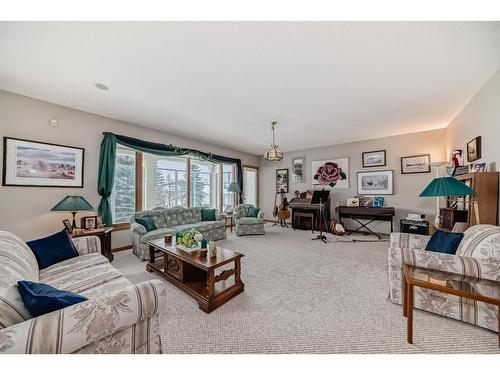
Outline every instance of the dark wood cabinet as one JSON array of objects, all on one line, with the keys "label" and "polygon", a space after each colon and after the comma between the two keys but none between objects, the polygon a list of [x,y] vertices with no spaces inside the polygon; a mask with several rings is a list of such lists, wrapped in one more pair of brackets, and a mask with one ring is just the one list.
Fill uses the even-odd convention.
[{"label": "dark wood cabinet", "polygon": [[114,257],[112,253],[111,244],[111,235],[113,228],[111,227],[106,227],[97,229],[85,231],[81,233],[71,235],[74,238],[90,236],[95,236],[99,238],[101,246],[101,254],[105,256],[111,262],[113,261]]},{"label": "dark wood cabinet", "polygon": [[452,230],[456,222],[462,222],[467,223],[468,219],[468,210],[461,210],[449,208],[440,208],[440,227]]}]

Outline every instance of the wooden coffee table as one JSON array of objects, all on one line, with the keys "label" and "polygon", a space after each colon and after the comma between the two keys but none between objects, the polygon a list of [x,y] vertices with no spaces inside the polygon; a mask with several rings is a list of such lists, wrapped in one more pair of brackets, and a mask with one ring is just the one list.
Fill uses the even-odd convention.
[{"label": "wooden coffee table", "polygon": [[[441,271],[404,264],[403,267],[404,278],[403,283],[403,316],[407,318],[407,340],[409,344],[413,344],[413,313],[414,287],[416,286],[457,296],[464,298],[495,305],[498,307],[498,322],[500,327],[500,282]],[[500,346],[500,329],[498,336],[499,348]]]},{"label": "wooden coffee table", "polygon": [[[155,272],[169,281],[197,300],[200,309],[207,313],[216,309],[243,291],[245,286],[241,280],[241,258],[245,255],[218,246],[216,258],[204,257],[199,257],[197,252],[190,253],[179,249],[174,245],[165,245],[163,238],[147,242],[150,247],[150,260],[145,267],[148,272]],[[215,274],[217,268],[234,262],[234,269],[225,269],[219,273]],[[156,259],[157,252],[164,255]]]}]

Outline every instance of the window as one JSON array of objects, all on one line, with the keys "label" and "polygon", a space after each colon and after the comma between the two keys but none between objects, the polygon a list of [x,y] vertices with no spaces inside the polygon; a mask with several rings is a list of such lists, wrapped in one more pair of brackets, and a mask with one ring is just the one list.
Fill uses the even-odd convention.
[{"label": "window", "polygon": [[114,223],[120,223],[129,222],[130,218],[136,211],[135,193],[135,182],[136,178],[135,174],[136,158],[136,152],[124,147],[117,147],[115,178],[115,182],[110,201],[113,218]]},{"label": "window", "polygon": [[187,199],[186,158],[178,157],[161,157],[150,154],[144,154],[143,160],[144,166],[144,173],[143,200],[145,209],[152,209],[156,207],[165,207],[186,206]]},{"label": "window", "polygon": [[234,174],[233,173],[234,165],[230,164],[223,164],[223,200],[222,211],[230,210],[234,204],[233,200],[234,196],[234,193],[232,193],[227,190],[231,182],[234,182],[233,178]]},{"label": "window", "polygon": [[190,206],[219,208],[220,196],[219,181],[220,177],[219,176],[220,164],[210,162],[191,159],[190,162]]}]

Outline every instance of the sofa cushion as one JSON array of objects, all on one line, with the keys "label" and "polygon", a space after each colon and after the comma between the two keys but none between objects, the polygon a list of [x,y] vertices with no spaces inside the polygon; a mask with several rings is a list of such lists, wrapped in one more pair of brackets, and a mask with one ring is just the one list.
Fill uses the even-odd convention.
[{"label": "sofa cushion", "polygon": [[489,259],[500,262],[500,227],[486,224],[483,224],[477,225],[471,227],[464,232],[464,236],[457,250],[456,254],[461,256],[472,257],[478,259]]},{"label": "sofa cushion", "polygon": [[108,282],[117,278],[122,277],[121,273],[108,263],[104,263],[99,265],[82,269],[70,270],[61,273],[49,279],[48,281],[41,277],[40,281],[48,284],[56,288],[65,290],[84,295],[86,290]]},{"label": "sofa cushion", "polygon": [[17,282],[20,280],[39,281],[39,273],[37,261],[31,249],[20,238],[9,232],[0,231],[0,328],[8,327],[31,318],[31,315],[24,305],[17,287]]},{"label": "sofa cushion", "polygon": [[46,237],[31,241],[28,241],[27,244],[33,252],[36,258],[40,270],[65,260],[78,256],[78,252],[73,243],[67,230],[64,230]]},{"label": "sofa cushion", "polygon": [[148,216],[153,220],[155,224],[158,229],[161,228],[167,227],[165,219],[164,212],[166,210],[158,210],[154,209],[156,210],[147,210],[139,212],[134,215],[132,220],[136,222],[138,221],[136,219],[141,217]]},{"label": "sofa cushion", "polygon": [[257,218],[259,213],[260,209],[256,207],[250,207],[247,212],[247,215],[245,216],[250,217]]},{"label": "sofa cushion", "polygon": [[138,224],[143,225],[146,230],[146,232],[149,232],[158,229],[155,223],[151,217],[147,215],[140,217],[136,217],[135,220]]},{"label": "sofa cushion", "polygon": [[204,222],[209,221],[215,221],[215,214],[216,210],[214,209],[207,208],[203,208],[201,212],[202,212],[201,222],[202,221]]},{"label": "sofa cushion", "polygon": [[141,237],[140,241],[144,243],[148,241],[156,239],[161,238],[167,234],[172,234],[173,236],[176,232],[176,230],[172,228],[161,228],[148,232]]},{"label": "sofa cushion", "polygon": [[135,285],[125,277],[121,276],[121,277],[116,278],[107,282],[92,287],[80,292],[80,294],[90,299],[92,299],[103,295],[107,293],[115,292],[130,286]]},{"label": "sofa cushion", "polygon": [[264,220],[260,218],[247,217],[243,217],[239,219],[238,220],[238,224],[243,225],[248,225],[263,224],[264,222]]},{"label": "sofa cushion", "polygon": [[33,317],[35,317],[49,313],[87,300],[86,297],[67,291],[57,289],[47,284],[21,280],[17,283],[20,294],[26,307]]},{"label": "sofa cushion", "polygon": [[429,241],[426,246],[426,250],[436,252],[450,254],[455,254],[456,251],[464,235],[463,233],[445,232],[438,229],[431,237]]},{"label": "sofa cushion", "polygon": [[45,283],[49,283],[53,279],[59,277],[60,274],[70,272],[74,272],[77,270],[85,269],[91,267],[102,264],[109,263],[108,259],[99,253],[92,253],[90,254],[80,255],[80,256],[58,263],[40,271],[39,278],[44,280]]}]

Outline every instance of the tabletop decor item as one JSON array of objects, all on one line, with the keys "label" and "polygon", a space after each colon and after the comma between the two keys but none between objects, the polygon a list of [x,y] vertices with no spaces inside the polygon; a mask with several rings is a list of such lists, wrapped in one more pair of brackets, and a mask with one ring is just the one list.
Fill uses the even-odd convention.
[{"label": "tabletop decor item", "polygon": [[393,170],[384,170],[382,171],[358,172],[357,176],[358,182],[358,195],[393,195]]},{"label": "tabletop decor item", "polygon": [[430,158],[430,154],[424,154],[422,155],[417,155],[411,156],[401,157],[401,174],[408,174],[427,173],[431,172]]},{"label": "tabletop decor item", "polygon": [[68,195],[53,207],[50,211],[58,211],[71,212],[73,216],[72,229],[77,228],[75,216],[78,211],[89,211],[93,210],[92,205],[84,198],[80,196],[72,196]]},{"label": "tabletop decor item", "polygon": [[481,136],[479,136],[467,143],[467,161],[470,163],[475,161],[481,159]]},{"label": "tabletop decor item", "polygon": [[3,162],[4,163],[2,184],[5,186],[26,186],[49,187],[70,187],[83,188],[84,148],[66,146],[42,142],[33,141],[8,137],[4,137]]},{"label": "tabletop decor item", "polygon": [[372,167],[377,167],[386,166],[386,150],[378,150],[376,151],[363,152],[362,155],[362,166],[363,168]]},{"label": "tabletop decor item", "polygon": [[340,159],[335,159],[316,161],[312,161],[312,182],[314,187],[345,189],[349,188],[348,170],[349,166],[349,158],[338,158]]},{"label": "tabletop decor item", "polygon": [[97,216],[85,216],[81,218],[81,228],[88,229],[86,230],[90,230],[98,228],[98,221]]},{"label": "tabletop decor item", "polygon": [[198,243],[202,238],[203,240],[203,235],[199,232],[192,228],[191,230],[179,232],[176,235],[176,243],[178,247],[182,250],[187,251],[193,251],[201,249]]},{"label": "tabletop decor item", "polygon": [[166,245],[168,245],[172,244],[172,235],[170,234],[168,234],[164,236],[164,240]]},{"label": "tabletop decor item", "polygon": [[215,244],[215,241],[210,241],[209,244],[209,254],[210,258],[215,258],[217,255],[217,248]]}]

